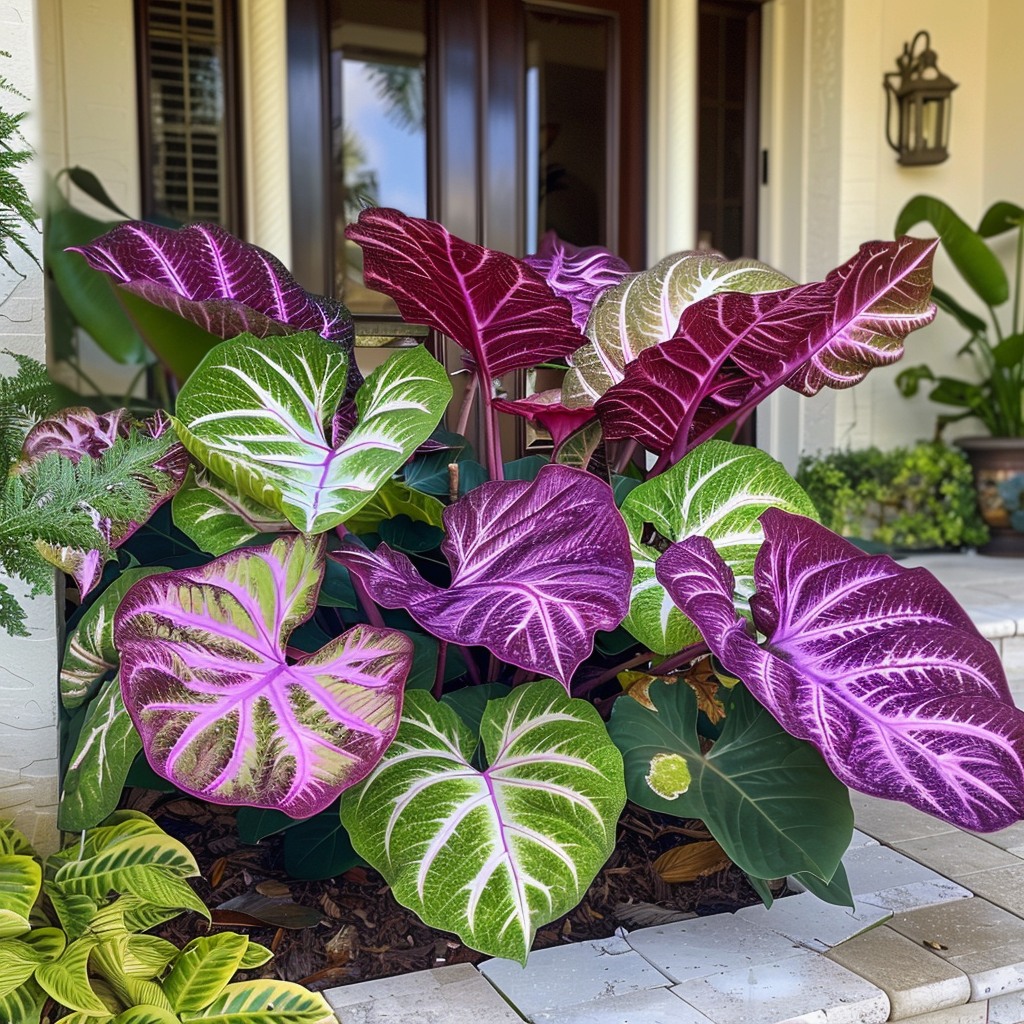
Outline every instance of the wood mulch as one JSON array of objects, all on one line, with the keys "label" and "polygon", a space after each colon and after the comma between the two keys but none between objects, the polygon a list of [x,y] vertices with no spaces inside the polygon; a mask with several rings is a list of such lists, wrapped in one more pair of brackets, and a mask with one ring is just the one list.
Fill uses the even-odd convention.
[{"label": "wood mulch", "polygon": [[[194,881],[197,891],[214,913],[214,925],[242,931],[275,951],[274,960],[252,974],[299,982],[317,990],[451,964],[479,962],[487,957],[463,945],[457,936],[429,928],[396,902],[381,875],[369,868],[355,867],[336,878],[320,881],[290,880],[282,868],[281,837],[271,837],[254,846],[239,842],[232,810],[182,797],[130,789],[127,804],[148,812],[172,835],[182,840],[197,858],[203,877]],[[701,822],[668,818],[629,804],[620,821],[617,847],[577,908],[538,930],[534,948],[607,937],[623,926],[628,930],[690,916],[731,911],[760,901],[742,873],[731,865],[688,883],[666,884],[652,866],[657,857],[674,846],[710,839]],[[164,925],[157,933],[181,945],[212,927],[195,914],[186,914]],[[282,920],[285,926],[275,927],[219,907],[242,896],[244,903],[260,895],[273,912],[264,916],[259,903],[248,905],[250,914]]]}]

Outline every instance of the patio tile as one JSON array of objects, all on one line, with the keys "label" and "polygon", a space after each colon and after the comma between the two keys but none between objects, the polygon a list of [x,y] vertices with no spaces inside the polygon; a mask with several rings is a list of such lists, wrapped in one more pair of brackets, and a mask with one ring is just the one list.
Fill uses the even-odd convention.
[{"label": "patio tile", "polygon": [[973,894],[969,889],[956,882],[938,876],[932,880],[916,882],[864,894],[857,898],[886,909],[893,913],[903,913],[916,909],[970,899]]},{"label": "patio tile", "polygon": [[887,800],[858,793],[851,793],[856,825],[859,830],[883,842],[903,841],[955,831],[955,827],[898,801]]},{"label": "patio tile", "polygon": [[[604,997],[569,1009],[563,1009],[535,1014],[531,1019],[536,1024],[555,1022],[559,1024],[716,1024],[712,1020],[682,1000],[668,989],[660,988],[620,995]],[[490,1024],[484,1020],[476,1024]]]},{"label": "patio tile", "polygon": [[874,1024],[883,1024],[889,1017],[889,999],[880,989],[823,956],[804,949],[796,955],[776,963],[735,970],[688,981],[671,990],[719,1024]]},{"label": "patio tile", "polygon": [[762,905],[744,908],[734,915],[764,929],[769,929],[806,948],[823,952],[889,919],[892,911],[859,900],[854,909],[827,904],[811,893],[802,893],[776,901],[769,910]]},{"label": "patio tile", "polygon": [[951,879],[962,880],[977,872],[995,868],[1011,866],[1020,862],[1015,856],[980,838],[961,832],[954,832],[902,842],[894,843],[894,848]]},{"label": "patio tile", "polygon": [[983,899],[976,897],[959,903],[932,907],[894,916],[888,926],[963,971],[971,981],[972,1000],[980,1000],[1024,988],[1024,921]]},{"label": "patio tile", "polygon": [[991,1019],[988,1015],[988,1002],[976,1002],[931,1012],[901,1020],[899,1024],[987,1024]]},{"label": "patio tile", "polygon": [[[767,926],[767,919],[754,923],[743,917],[738,914],[721,914],[663,926],[641,929],[628,934],[625,941],[673,981],[678,983],[730,970],[753,967],[763,963],[781,960],[799,951],[792,941]],[[780,908],[799,897],[788,897],[775,903],[774,908]]]},{"label": "patio tile", "polygon": [[888,847],[862,847],[847,855],[844,860],[852,892],[858,900],[896,912],[904,912],[911,909],[970,897],[970,891],[927,867]]},{"label": "patio tile", "polygon": [[612,938],[549,948],[532,952],[526,967],[508,959],[494,959],[480,963],[479,970],[523,1015],[530,1019],[542,1012],[551,1012],[589,1002],[600,997],[617,995],[670,985],[670,980],[630,947],[623,938]]},{"label": "patio tile", "polygon": [[997,832],[989,833],[970,833],[973,835],[992,845],[1004,850],[1012,850],[1024,847],[1024,822],[1018,822]]},{"label": "patio tile", "polygon": [[964,881],[976,894],[1015,914],[1024,916],[1024,861],[1013,866],[993,869],[972,874]]},{"label": "patio tile", "polygon": [[471,964],[461,964],[329,989],[322,993],[344,1024],[402,1024],[414,1020],[421,1024],[502,1024],[522,1024],[522,1020]]},{"label": "patio tile", "polygon": [[989,1009],[988,1024],[1022,1024],[1024,1020],[1024,992],[1015,992],[994,997],[989,1002]]},{"label": "patio tile", "polygon": [[844,942],[825,954],[832,960],[844,966],[883,990],[889,996],[891,1019],[898,1020],[966,1003],[972,993],[968,977],[955,966],[932,955],[929,950],[886,926],[882,926]]}]

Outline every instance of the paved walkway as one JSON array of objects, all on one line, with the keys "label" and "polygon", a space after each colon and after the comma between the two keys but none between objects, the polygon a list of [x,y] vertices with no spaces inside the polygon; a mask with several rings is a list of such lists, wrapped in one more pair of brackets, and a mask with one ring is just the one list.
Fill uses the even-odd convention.
[{"label": "paved walkway", "polygon": [[[464,965],[342,987],[325,993],[345,1024],[518,1024],[523,1020],[564,1024],[880,1024],[889,1020],[920,1024],[1024,1024],[1024,822],[991,836],[964,833],[903,804],[853,794],[858,832],[844,861],[856,902],[855,910],[833,907],[803,893],[776,902],[771,911],[760,907],[534,952],[525,970],[512,961],[490,960],[477,969]],[[941,578],[1001,652],[1018,705],[1024,706],[1024,560],[942,555],[914,559]]]}]

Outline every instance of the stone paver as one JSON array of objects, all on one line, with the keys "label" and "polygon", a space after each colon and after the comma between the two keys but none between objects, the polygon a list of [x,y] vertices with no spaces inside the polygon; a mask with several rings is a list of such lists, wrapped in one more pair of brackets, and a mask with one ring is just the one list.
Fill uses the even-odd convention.
[{"label": "stone paver", "polygon": [[889,919],[892,915],[891,911],[868,903],[857,901],[854,909],[827,904],[811,893],[802,893],[776,901],[770,909],[757,905],[741,909],[735,916],[762,929],[776,932],[803,947],[822,952]]},{"label": "stone paver", "polygon": [[632,932],[625,938],[630,946],[646,958],[673,981],[679,983],[717,973],[781,960],[798,952],[798,947],[789,939],[776,932],[742,919],[737,915],[721,914],[665,926],[648,928]]},{"label": "stone paver", "polygon": [[972,1000],[983,1000],[1000,994],[1024,989],[1024,921],[979,897],[957,903],[927,908],[895,916],[888,926],[949,962],[967,975],[971,983]]},{"label": "stone paver", "polygon": [[971,994],[970,980],[962,971],[946,961],[934,956],[925,948],[888,927],[883,926],[853,938],[835,948],[825,955],[882,989],[889,996],[891,1020],[898,1020],[967,1003]]},{"label": "stone paver", "polygon": [[902,1020],[899,1024],[988,1024],[992,1020],[988,1015],[988,1003],[971,1003],[956,1007],[931,1012]]},{"label": "stone paver", "polygon": [[852,893],[857,900],[887,909],[894,913],[970,897],[972,891],[951,881],[925,865],[921,864],[886,846],[860,848],[849,853],[844,859]]},{"label": "stone paver", "polygon": [[889,1018],[889,999],[880,989],[819,954],[806,950],[782,961],[750,968],[744,968],[689,981],[675,987],[671,990],[719,1024],[873,1024],[882,1024]]},{"label": "stone paver", "polygon": [[954,827],[903,803],[855,793],[851,793],[857,828],[877,839],[887,842],[897,842],[957,831]]},{"label": "stone paver", "polygon": [[548,948],[531,953],[526,968],[508,959],[492,959],[480,965],[480,972],[529,1020],[541,1012],[551,1012],[605,997],[667,986],[671,983],[668,977],[657,970],[621,938],[615,938]]},{"label": "stone paver", "polygon": [[973,874],[964,879],[964,884],[968,885],[974,893],[1015,914],[1024,916],[1024,860],[1014,866],[993,869]]},{"label": "stone paver", "polygon": [[1017,992],[994,997],[989,1002],[988,1024],[1021,1024],[1024,1020],[1024,992]]},{"label": "stone paver", "polygon": [[1006,828],[994,833],[971,833],[983,841],[1003,850],[1012,850],[1016,848],[1024,849],[1024,822],[1018,822]]},{"label": "stone paver", "polygon": [[[531,1019],[538,1024],[549,1022],[553,1024],[717,1024],[667,989],[653,989],[644,991],[600,998],[573,1008],[535,1014]],[[486,1020],[478,1024],[490,1024]]]},{"label": "stone paver", "polygon": [[522,1024],[522,1019],[500,996],[471,964],[460,964],[388,978],[348,985],[328,990],[323,994],[338,1016],[342,1024],[442,1024]]},{"label": "stone paver", "polygon": [[985,840],[966,833],[956,832],[942,835],[894,843],[894,847],[900,852],[925,864],[949,878],[961,881],[969,888],[968,876],[977,872],[1021,863],[1014,855]]}]

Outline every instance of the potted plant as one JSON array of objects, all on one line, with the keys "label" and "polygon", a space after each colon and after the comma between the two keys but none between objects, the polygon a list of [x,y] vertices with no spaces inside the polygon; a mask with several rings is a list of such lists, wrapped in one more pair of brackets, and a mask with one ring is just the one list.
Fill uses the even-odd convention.
[{"label": "potted plant", "polygon": [[[938,433],[948,424],[971,417],[981,421],[989,436],[973,436],[956,439],[972,462],[981,514],[991,529],[991,540],[980,549],[985,553],[1024,555],[1024,309],[1022,305],[1022,275],[1024,271],[1024,210],[1014,203],[995,202],[985,214],[975,232],[947,204],[933,197],[920,195],[910,200],[897,217],[895,232],[899,236],[921,221],[929,221],[957,270],[985,308],[984,317],[966,308],[939,287],[933,290],[934,301],[969,333],[959,353],[973,361],[975,372],[973,380],[935,374],[927,364],[907,368],[897,376],[897,385],[906,397],[916,394],[923,381],[933,383],[929,398],[959,411],[939,416]],[[1014,230],[1017,234],[1013,287],[1001,261],[986,240]]]},{"label": "potted plant", "polygon": [[[353,359],[352,322],[339,302],[306,293],[273,257],[208,224],[177,230],[125,223],[78,251],[119,286],[226,339],[190,356],[163,338],[181,382],[174,408],[144,420],[78,408],[49,414],[25,432],[0,494],[0,564],[44,587],[52,563],[71,573],[86,601],[69,624],[60,695],[77,722],[60,813],[65,828],[82,829],[114,808],[132,763],[141,758],[185,793],[240,808],[275,809],[278,820],[327,823],[382,875],[400,902],[480,951],[525,961],[537,927],[574,907],[613,848],[625,798],[664,814],[698,818],[769,903],[769,880],[790,875],[828,901],[853,905],[841,860],[854,826],[847,787],[910,803],[960,827],[992,831],[1024,817],[1024,714],[1014,707],[996,652],[932,575],[863,553],[819,523],[813,503],[777,461],[717,437],[781,385],[805,394],[858,381],[875,365],[889,362],[909,330],[929,322],[932,242],[870,242],[823,281],[797,286],[765,265],[702,253],[679,254],[636,276],[614,270],[612,254],[580,254],[559,242],[526,261],[453,237],[438,223],[369,208],[347,232],[363,249],[366,283],[392,296],[406,320],[428,325],[461,344],[483,426],[477,452],[440,423],[464,423],[445,370],[423,347],[399,350],[364,380]],[[504,462],[498,418],[510,413],[541,423],[553,439],[552,457]],[[571,364],[561,388],[514,401],[496,395],[497,378],[562,358]],[[26,367],[1,398],[13,406],[35,394]]]}]

